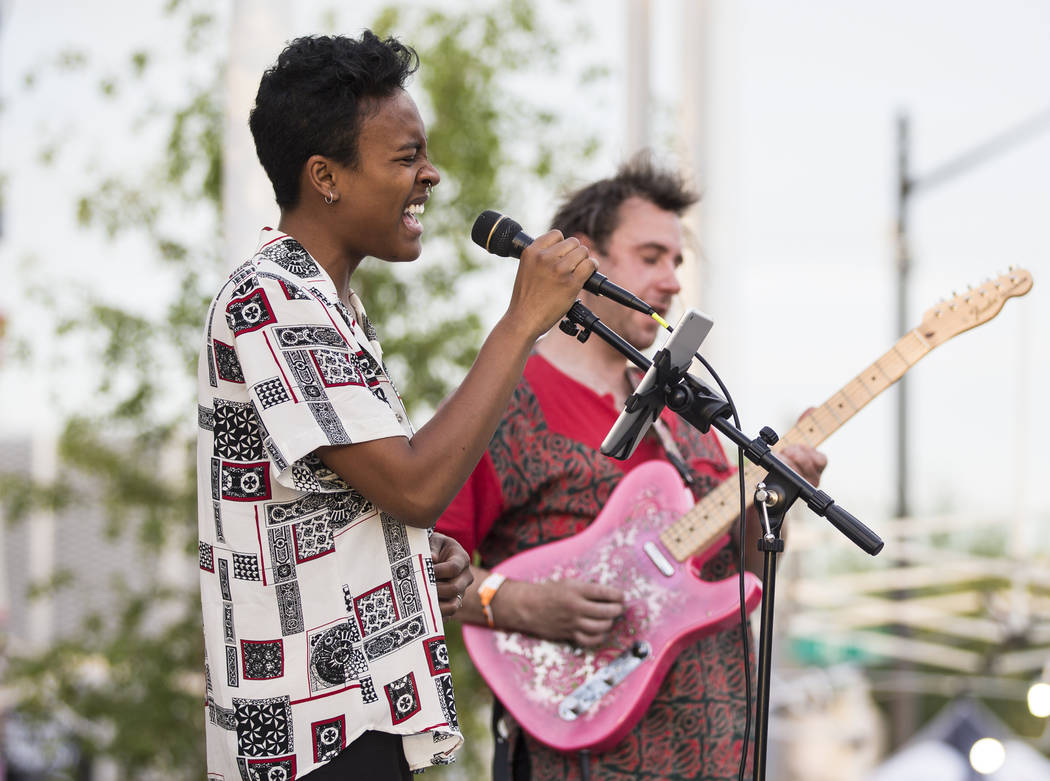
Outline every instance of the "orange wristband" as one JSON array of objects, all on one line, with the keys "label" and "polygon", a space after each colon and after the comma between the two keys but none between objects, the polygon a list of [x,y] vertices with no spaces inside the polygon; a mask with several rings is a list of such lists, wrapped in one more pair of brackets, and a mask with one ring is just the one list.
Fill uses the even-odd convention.
[{"label": "orange wristband", "polygon": [[498,590],[506,580],[506,576],[493,572],[488,575],[481,585],[478,592],[483,612],[489,627],[494,629],[495,625],[491,604]]}]

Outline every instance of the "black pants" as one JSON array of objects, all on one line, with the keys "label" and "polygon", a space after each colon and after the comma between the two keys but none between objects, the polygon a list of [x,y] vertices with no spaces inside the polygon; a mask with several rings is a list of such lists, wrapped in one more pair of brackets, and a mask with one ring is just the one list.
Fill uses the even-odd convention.
[{"label": "black pants", "polygon": [[527,744],[519,727],[514,740],[502,736],[503,731],[500,722],[506,712],[505,708],[498,699],[493,698],[491,728],[495,743],[492,770],[493,781],[531,781],[531,765]]},{"label": "black pants", "polygon": [[413,778],[403,752],[401,736],[382,732],[368,731],[357,738],[334,759],[301,778],[310,781],[351,781],[355,779],[366,779],[378,781],[409,781]]}]

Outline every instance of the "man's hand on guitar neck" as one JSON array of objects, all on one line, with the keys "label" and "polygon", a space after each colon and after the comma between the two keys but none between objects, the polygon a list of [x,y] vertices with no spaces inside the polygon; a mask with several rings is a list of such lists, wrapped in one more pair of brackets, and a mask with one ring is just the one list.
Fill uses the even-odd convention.
[{"label": "man's hand on guitar neck", "polygon": [[[827,464],[827,458],[823,453],[808,445],[797,443],[784,446],[778,453],[778,457],[814,486],[819,486],[821,476]],[[762,524],[757,509],[752,505],[747,512],[747,528],[745,533],[748,544],[745,554],[745,565],[748,570],[761,577],[763,572],[764,558],[754,545],[754,541],[762,536]],[[787,537],[786,526],[781,533],[783,537]],[[811,410],[807,410],[799,419],[801,420]]]},{"label": "man's hand on guitar neck", "polygon": [[827,458],[823,453],[808,445],[796,443],[785,446],[778,454],[781,459],[814,486],[818,486],[823,472],[827,464]]},{"label": "man's hand on guitar neck", "polygon": [[[532,583],[507,579],[500,587],[490,605],[496,629],[515,631],[550,640],[571,642],[581,647],[596,646],[605,638],[624,609],[624,595],[620,589],[586,581],[570,580]],[[490,572],[478,567],[472,567],[474,581],[465,594],[462,607],[455,615],[461,621],[487,626],[478,590]]]}]

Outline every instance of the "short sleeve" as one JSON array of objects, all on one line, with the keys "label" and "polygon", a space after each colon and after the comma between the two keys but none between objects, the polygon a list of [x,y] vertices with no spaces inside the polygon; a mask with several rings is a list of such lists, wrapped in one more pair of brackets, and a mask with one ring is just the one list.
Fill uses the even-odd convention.
[{"label": "short sleeve", "polygon": [[[237,286],[223,308],[232,344],[224,345],[216,336],[214,343],[215,352],[232,351],[260,423],[264,446],[278,481],[289,487],[303,489],[302,478],[317,487],[310,475],[297,473],[296,464],[322,445],[345,445],[411,433],[395,392],[379,363],[363,345],[368,340],[353,319],[344,314],[318,290],[306,289],[279,275],[257,271]],[[308,470],[316,478],[316,464]]]},{"label": "short sleeve", "polygon": [[469,554],[474,552],[503,511],[503,504],[500,486],[491,456],[486,452],[466,483],[439,519],[436,526],[438,531],[456,539]]}]

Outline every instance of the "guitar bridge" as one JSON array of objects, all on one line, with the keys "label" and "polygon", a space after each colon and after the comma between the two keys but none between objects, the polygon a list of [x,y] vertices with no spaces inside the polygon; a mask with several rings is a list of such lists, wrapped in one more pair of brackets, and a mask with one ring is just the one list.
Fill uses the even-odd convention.
[{"label": "guitar bridge", "polygon": [[558,713],[563,720],[574,721],[592,707],[641,664],[652,652],[650,645],[643,641],[636,641],[630,648],[624,651],[608,664],[598,670],[559,704]]}]

